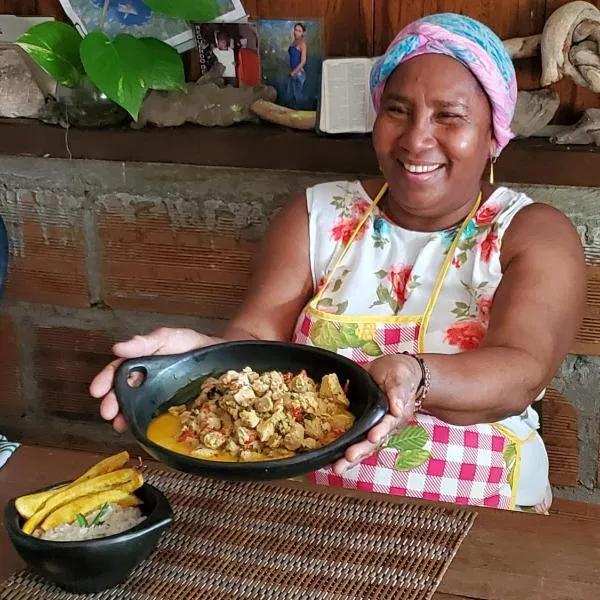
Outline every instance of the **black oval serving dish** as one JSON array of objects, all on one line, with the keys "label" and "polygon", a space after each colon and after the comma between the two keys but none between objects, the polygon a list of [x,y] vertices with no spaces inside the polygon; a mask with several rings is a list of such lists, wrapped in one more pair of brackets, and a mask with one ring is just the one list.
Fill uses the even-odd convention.
[{"label": "black oval serving dish", "polygon": [[[342,457],[347,447],[363,439],[368,431],[383,418],[387,411],[387,399],[369,373],[350,359],[323,349],[290,343],[242,341],[224,343],[177,355],[148,357],[124,361],[117,371],[115,378],[115,390],[120,407],[136,440],[155,459],[177,470],[215,478],[237,481],[282,479],[302,475],[330,464]],[[148,439],[146,433],[150,420],[171,406],[189,402],[198,395],[201,383],[208,376],[218,376],[228,370],[240,370],[247,366],[258,372],[275,371],[299,373],[303,368],[317,382],[325,374],[336,373],[342,385],[347,381],[350,410],[356,417],[353,427],[332,443],[320,449],[301,453],[289,458],[256,462],[235,462],[213,461],[194,458],[168,450]],[[141,373],[145,379],[139,387],[132,387],[126,382],[133,372]]]},{"label": "black oval serving dish", "polygon": [[146,519],[131,529],[107,537],[90,540],[62,542],[45,540],[26,534],[22,530],[24,520],[18,513],[15,506],[16,498],[11,499],[5,507],[4,522],[9,538],[17,552],[30,568],[41,576],[68,591],[81,594],[97,592],[111,588],[126,580],[136,566],[144,560],[155,548],[163,531],[171,524],[173,517],[170,504],[162,493],[152,485],[146,483],[134,493],[143,501],[140,507]]}]

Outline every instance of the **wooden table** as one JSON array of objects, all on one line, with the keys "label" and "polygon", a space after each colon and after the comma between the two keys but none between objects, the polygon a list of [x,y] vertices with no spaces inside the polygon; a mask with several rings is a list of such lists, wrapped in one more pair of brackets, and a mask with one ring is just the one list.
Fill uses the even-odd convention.
[{"label": "wooden table", "polygon": [[[434,598],[442,600],[600,600],[600,521],[597,507],[564,503],[559,503],[559,512],[549,517],[488,509],[480,509],[475,523],[449,568]],[[37,489],[45,485],[77,476],[97,460],[98,456],[90,453],[28,446],[20,447],[0,472],[0,504],[4,506],[8,498]],[[0,523],[0,582],[23,565],[11,547],[2,522]],[[340,492],[352,495],[363,495],[355,492]]]}]

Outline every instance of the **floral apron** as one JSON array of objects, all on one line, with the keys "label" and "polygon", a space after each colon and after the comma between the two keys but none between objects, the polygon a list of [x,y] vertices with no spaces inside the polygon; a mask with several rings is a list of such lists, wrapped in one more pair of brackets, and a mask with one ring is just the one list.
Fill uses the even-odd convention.
[{"label": "floral apron", "polygon": [[[521,440],[499,424],[480,424],[469,426],[450,425],[421,410],[403,431],[391,437],[380,450],[340,476],[336,476],[330,466],[312,473],[307,477],[316,484],[349,488],[431,500],[514,510],[521,458],[521,445],[530,439]],[[317,346],[320,336],[333,335],[351,350],[352,359],[363,365],[382,354],[413,353],[426,353],[425,338],[429,320],[463,232],[477,211],[481,200],[481,195],[461,226],[444,260],[423,314],[403,316],[354,316],[333,314],[319,309],[319,302],[355,238],[387,190],[387,184],[381,190],[345,245],[325,281],[299,317],[293,339],[297,343]]]}]

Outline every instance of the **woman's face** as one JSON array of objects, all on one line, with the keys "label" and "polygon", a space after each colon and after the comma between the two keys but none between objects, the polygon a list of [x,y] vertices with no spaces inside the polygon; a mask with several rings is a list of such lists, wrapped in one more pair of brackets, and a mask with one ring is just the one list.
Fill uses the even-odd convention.
[{"label": "woman's face", "polygon": [[294,38],[297,40],[301,39],[304,35],[304,31],[301,26],[297,25],[294,28]]},{"label": "woman's face", "polygon": [[387,81],[373,132],[373,145],[383,173],[390,186],[393,198],[401,203],[404,210],[424,217],[448,214],[472,200],[471,195],[478,186],[492,148],[491,110],[488,99],[478,82],[468,69],[452,58],[443,55],[429,54],[416,57],[400,65]]}]

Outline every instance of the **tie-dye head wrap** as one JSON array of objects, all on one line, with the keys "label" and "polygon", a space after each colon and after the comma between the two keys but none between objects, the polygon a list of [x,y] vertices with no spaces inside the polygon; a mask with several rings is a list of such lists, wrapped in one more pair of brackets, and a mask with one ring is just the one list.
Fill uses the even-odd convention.
[{"label": "tie-dye head wrap", "polygon": [[510,127],[516,105],[517,89],[516,77],[512,61],[499,37],[482,23],[468,17],[452,13],[441,13],[419,19],[402,29],[390,45],[385,54],[376,61],[371,72],[370,85],[375,111],[379,111],[383,91],[387,79],[400,64],[418,55],[433,53],[442,54],[452,57],[468,68],[477,79],[489,98],[492,109],[493,131],[495,143],[495,157],[505,147],[513,136]]}]

